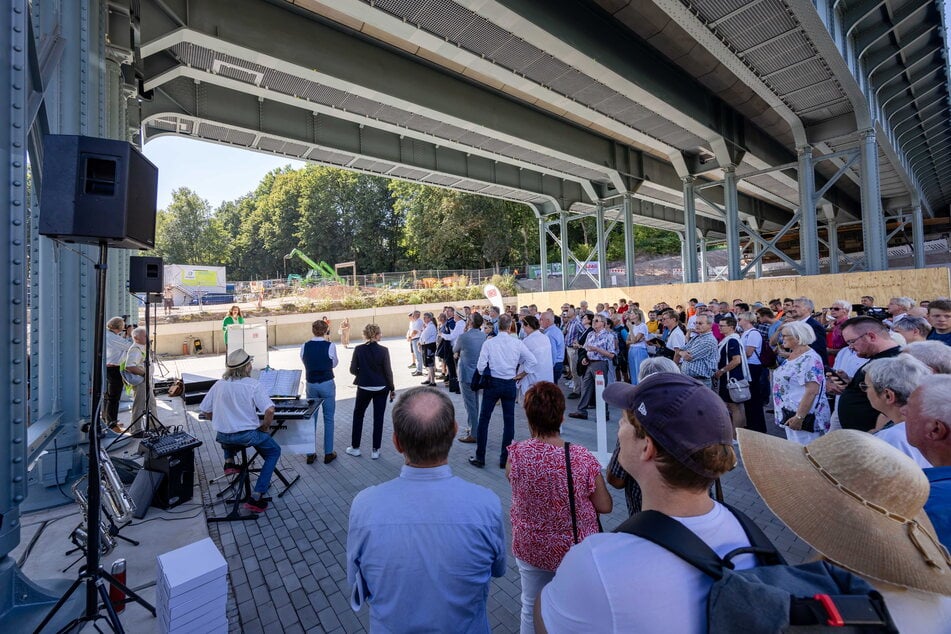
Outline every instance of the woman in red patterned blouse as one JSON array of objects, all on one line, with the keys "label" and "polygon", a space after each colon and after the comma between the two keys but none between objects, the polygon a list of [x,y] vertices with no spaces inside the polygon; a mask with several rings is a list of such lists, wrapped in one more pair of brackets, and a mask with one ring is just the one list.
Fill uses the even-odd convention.
[{"label": "woman in red patterned blouse", "polygon": [[524,408],[532,435],[531,439],[514,443],[510,446],[506,472],[512,486],[511,514],[514,552],[520,573],[522,592],[521,633],[534,632],[533,611],[536,598],[543,586],[553,578],[554,572],[571,546],[599,530],[598,513],[611,513],[613,503],[601,473],[601,467],[595,456],[584,447],[572,444],[569,449],[575,503],[576,535],[569,502],[565,446],[560,434],[566,404],[562,390],[550,382],[538,382],[524,396]]}]

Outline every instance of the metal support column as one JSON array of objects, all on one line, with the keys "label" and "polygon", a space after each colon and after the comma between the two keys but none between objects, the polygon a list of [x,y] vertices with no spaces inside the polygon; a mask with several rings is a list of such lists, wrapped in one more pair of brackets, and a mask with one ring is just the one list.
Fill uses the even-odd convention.
[{"label": "metal support column", "polygon": [[728,280],[738,280],[743,278],[741,263],[741,249],[739,231],[739,214],[736,169],[732,164],[724,168],[724,192],[726,236],[728,259]]},{"label": "metal support column", "polygon": [[607,236],[605,232],[604,215],[604,205],[602,201],[598,201],[596,207],[596,214],[597,252],[596,256],[598,260],[598,278],[599,288],[603,289],[608,287],[608,270],[606,252],[606,246]]},{"label": "metal support column", "polygon": [[568,266],[569,258],[568,233],[568,223],[567,212],[561,210],[559,219],[560,227],[561,252],[562,280],[562,290],[565,291],[569,290],[569,270]]},{"label": "metal support column", "polygon": [[800,261],[803,267],[805,275],[815,275],[819,273],[819,258],[818,225],[815,196],[815,178],[812,153],[813,149],[810,145],[797,148],[798,156],[799,187],[800,207]]},{"label": "metal support column", "polygon": [[[0,123],[0,155],[3,159],[3,170],[0,174],[0,187],[3,202],[0,206],[0,260],[5,264],[0,284],[0,324],[5,344],[0,355],[0,400],[5,412],[0,419],[0,482],[4,483],[0,488],[0,564],[13,563],[5,557],[20,541],[20,504],[25,499],[27,487],[27,391],[29,366],[26,340],[27,332],[27,235],[27,108],[28,38],[32,36],[28,24],[28,1],[15,0],[0,10],[0,36],[4,57],[9,60],[0,65],[4,77],[0,81],[0,107],[4,117]],[[12,586],[5,586],[7,596],[0,599],[11,599],[15,593]]]},{"label": "metal support column", "polygon": [[926,266],[924,247],[924,232],[922,212],[922,208],[919,200],[915,200],[911,209],[912,229],[913,246],[914,254],[914,266],[917,270]]},{"label": "metal support column", "polygon": [[[681,259],[682,263],[686,262],[689,249],[688,242],[683,232],[677,232],[678,237],[680,238],[681,248]],[[688,271],[686,267],[682,265],[682,279],[683,283],[688,283]]]},{"label": "metal support column", "polygon": [[684,213],[684,237],[687,247],[684,252],[683,267],[685,272],[684,279],[686,283],[693,283],[698,281],[697,272],[698,267],[697,246],[696,205],[694,186],[695,177],[686,175],[683,179]]},{"label": "metal support column", "polygon": [[540,280],[540,290],[544,292],[548,291],[548,260],[547,237],[547,221],[543,218],[539,218],[538,222],[539,236],[539,250],[540,270],[539,274]]},{"label": "metal support column", "polygon": [[840,254],[838,243],[837,222],[833,219],[827,220],[827,230],[829,254],[829,273],[835,274],[840,272],[839,262]]},{"label": "metal support column", "polygon": [[705,284],[708,280],[708,270],[707,247],[707,238],[701,234],[699,237],[699,248],[700,254],[699,258],[700,262],[700,274],[699,281]]},{"label": "metal support column", "polygon": [[624,194],[622,203],[623,209],[624,229],[626,286],[631,287],[636,286],[635,261],[635,248],[634,231],[633,208],[633,201],[630,193]]},{"label": "metal support column", "polygon": [[860,133],[861,161],[861,195],[864,247],[867,270],[872,271],[886,270],[888,266],[886,227],[881,205],[878,163],[878,150],[874,130],[865,130]]}]

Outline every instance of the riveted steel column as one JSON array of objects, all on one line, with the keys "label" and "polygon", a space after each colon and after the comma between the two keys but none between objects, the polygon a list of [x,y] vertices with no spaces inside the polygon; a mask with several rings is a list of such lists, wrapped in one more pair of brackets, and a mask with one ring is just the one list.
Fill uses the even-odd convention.
[{"label": "riveted steel column", "polygon": [[632,195],[626,192],[623,196],[622,206],[623,205],[625,256],[626,285],[629,287],[635,286],[636,282],[635,265],[635,251],[634,228],[633,205]]},{"label": "riveted steel column", "polygon": [[837,223],[834,219],[827,220],[827,230],[829,253],[829,273],[835,274],[840,272],[839,261],[839,255]]},{"label": "riveted steel column", "polygon": [[728,258],[728,280],[742,280],[741,257],[741,249],[739,231],[739,217],[737,181],[735,166],[730,165],[724,168],[724,192],[726,235]]},{"label": "riveted steel column", "polygon": [[683,283],[688,283],[688,269],[682,264],[686,262],[689,250],[688,241],[683,233],[677,232],[678,237],[680,238],[681,250],[682,272],[682,279]]},{"label": "riveted steel column", "polygon": [[697,271],[698,267],[697,244],[696,205],[694,187],[695,177],[686,175],[683,179],[684,213],[684,239],[687,244],[683,257],[684,281],[688,283],[693,283],[698,281]]},{"label": "riveted steel column", "polygon": [[914,268],[924,268],[926,265],[924,247],[924,232],[921,202],[916,200],[913,205],[911,210],[912,222],[912,231],[914,255]]},{"label": "riveted steel column", "polygon": [[608,288],[608,272],[606,252],[606,239],[604,217],[604,202],[598,201],[596,208],[597,257],[599,266],[598,273],[598,278],[599,288]]},{"label": "riveted steel column", "polygon": [[562,290],[566,291],[569,290],[569,272],[568,267],[569,257],[568,234],[568,225],[567,212],[562,211],[559,218],[560,226],[561,254],[561,260],[562,270],[561,274],[562,282]]},{"label": "riveted steel column", "polygon": [[547,239],[547,222],[545,218],[540,218],[538,221],[539,236],[540,288],[542,292],[548,291],[548,262]]},{"label": "riveted steel column", "polygon": [[866,130],[860,133],[861,159],[861,196],[864,246],[867,270],[871,271],[886,270],[888,266],[886,235],[886,227],[881,205],[878,163],[878,151],[875,132],[871,130]]},{"label": "riveted steel column", "polygon": [[800,205],[800,261],[803,267],[804,274],[809,275],[819,274],[818,224],[815,201],[815,179],[812,153],[813,149],[810,145],[797,148],[798,156],[799,187]]},{"label": "riveted steel column", "polygon": [[[26,339],[27,335],[27,170],[28,37],[32,37],[28,24],[29,3],[25,0],[14,0],[0,8],[0,47],[8,61],[0,63],[0,112],[4,113],[0,126],[0,158],[4,167],[0,177],[0,262],[0,327],[3,331],[4,345],[0,346],[0,407],[4,408],[0,421],[0,561],[6,570],[11,562],[6,557],[20,542],[20,505],[26,496],[27,484],[28,356]],[[8,596],[0,597],[0,608],[16,593],[12,586],[4,585]]]},{"label": "riveted steel column", "polygon": [[705,284],[708,280],[708,271],[707,248],[707,239],[704,235],[699,236],[700,266],[700,276],[699,281]]}]

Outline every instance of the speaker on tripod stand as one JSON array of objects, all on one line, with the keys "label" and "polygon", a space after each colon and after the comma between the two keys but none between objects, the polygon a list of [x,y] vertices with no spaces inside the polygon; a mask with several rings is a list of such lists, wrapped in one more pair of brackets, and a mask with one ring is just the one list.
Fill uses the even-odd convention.
[{"label": "speaker on tripod stand", "polygon": [[163,288],[163,261],[161,257],[130,257],[129,291],[138,297],[140,293],[144,295],[145,317],[145,332],[146,338],[144,356],[144,381],[135,388],[135,401],[139,404],[142,397],[139,392],[144,389],[144,410],[141,405],[133,406],[133,416],[128,429],[135,429],[141,419],[144,419],[142,427],[144,431],[161,431],[167,429],[153,412],[154,392],[152,377],[151,305],[161,300],[161,292]]},{"label": "speaker on tripod stand", "polygon": [[96,265],[97,289],[94,331],[95,335],[92,387],[91,425],[88,436],[88,462],[85,563],[70,587],[43,619],[35,631],[40,633],[52,621],[77,590],[84,590],[84,608],[81,615],[69,621],[62,631],[78,631],[87,624],[106,619],[113,632],[124,632],[106,586],[108,582],[124,591],[127,596],[155,615],[155,608],[102,567],[100,549],[100,524],[102,496],[98,415],[103,389],[104,337],[108,250],[110,246],[130,248],[151,248],[154,244],[158,170],[136,148],[127,142],[67,135],[44,135],[43,140],[43,173],[49,176],[42,181],[39,233],[58,240],[98,245],[99,257]]}]

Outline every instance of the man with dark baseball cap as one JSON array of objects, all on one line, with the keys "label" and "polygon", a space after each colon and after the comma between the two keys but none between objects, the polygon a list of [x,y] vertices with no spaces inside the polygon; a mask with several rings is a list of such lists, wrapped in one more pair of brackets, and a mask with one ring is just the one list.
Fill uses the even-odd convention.
[{"label": "man with dark baseball cap", "polygon": [[[643,494],[643,509],[665,513],[691,530],[720,556],[750,544],[740,523],[727,508],[712,500],[708,492],[714,480],[735,467],[736,457],[732,443],[733,431],[728,409],[718,395],[696,380],[679,374],[665,373],[650,376],[636,386],[614,382],[604,390],[604,401],[623,410],[618,432],[620,465],[640,484]],[[562,562],[552,582],[544,588],[536,604],[536,631],[572,632],[618,632],[641,631],[699,632],[707,631],[706,602],[713,580],[663,547],[629,533],[602,533],[591,535],[570,550]],[[739,569],[755,566],[752,555],[739,555],[732,560]]]}]

